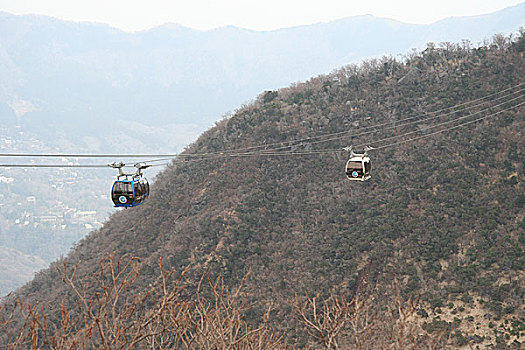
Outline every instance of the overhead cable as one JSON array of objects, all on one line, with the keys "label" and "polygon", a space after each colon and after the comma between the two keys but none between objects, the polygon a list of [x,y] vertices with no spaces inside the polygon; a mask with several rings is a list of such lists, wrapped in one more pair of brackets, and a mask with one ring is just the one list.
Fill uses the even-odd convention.
[{"label": "overhead cable", "polygon": [[[293,143],[300,143],[312,140],[316,140],[326,137],[333,137],[333,138],[316,141],[308,142],[310,144],[332,141],[345,137],[356,137],[376,132],[405,126],[438,118],[446,115],[458,113],[464,110],[469,109],[502,99],[525,90],[525,87],[519,90],[497,98],[493,100],[483,102],[475,106],[467,107],[444,114],[422,119],[418,118],[431,115],[462,106],[485,100],[486,99],[525,85],[525,82],[513,86],[505,89],[473,100],[420,115],[373,125],[362,129],[367,131],[355,134],[348,134],[353,130],[348,130],[340,132],[331,133],[304,138],[254,146],[235,149],[203,153],[173,154],[41,154],[19,153],[8,153],[0,154],[0,157],[21,157],[44,158],[125,158],[155,158],[143,162],[153,162],[170,160],[174,158],[187,158],[226,154],[233,153],[246,153],[242,151],[260,148],[264,148],[261,152],[267,151],[271,152],[289,148],[291,145],[270,149],[268,147]],[[377,129],[383,126],[391,125],[396,124],[384,129]],[[397,124],[411,120],[415,120],[414,122],[402,124]]]}]

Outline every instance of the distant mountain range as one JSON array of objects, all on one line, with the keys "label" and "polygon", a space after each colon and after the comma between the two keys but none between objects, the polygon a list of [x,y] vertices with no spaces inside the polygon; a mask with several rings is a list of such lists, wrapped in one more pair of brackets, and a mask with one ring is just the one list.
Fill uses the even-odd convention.
[{"label": "distant mountain range", "polygon": [[525,3],[490,14],[481,16],[450,18],[428,25],[417,25],[366,15],[329,22],[272,31],[260,32],[232,27],[225,27],[208,31],[198,31],[174,24],[167,24],[147,31],[127,33],[102,24],[67,22],[43,16],[17,16],[0,12],[0,119],[3,125],[20,125],[63,150],[67,147],[86,150],[171,150],[181,148],[223,115],[267,89],[279,88],[366,58],[407,53],[412,48],[421,49],[429,42],[459,42],[464,39],[477,43],[497,33],[510,33],[525,25]]}]

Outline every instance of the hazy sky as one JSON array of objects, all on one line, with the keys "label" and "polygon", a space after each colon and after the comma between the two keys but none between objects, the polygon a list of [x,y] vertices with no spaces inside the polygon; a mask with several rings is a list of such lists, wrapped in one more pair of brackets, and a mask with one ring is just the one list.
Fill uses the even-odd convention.
[{"label": "hazy sky", "polygon": [[446,17],[477,15],[491,12],[524,2],[521,0],[358,0],[258,0],[135,0],[0,0],[0,10],[16,14],[42,14],[69,20],[103,22],[127,31],[134,31],[146,29],[169,22],[204,30],[226,25],[230,25],[257,30],[267,30],[326,21],[351,16],[367,14],[391,18],[410,23],[430,23]]}]

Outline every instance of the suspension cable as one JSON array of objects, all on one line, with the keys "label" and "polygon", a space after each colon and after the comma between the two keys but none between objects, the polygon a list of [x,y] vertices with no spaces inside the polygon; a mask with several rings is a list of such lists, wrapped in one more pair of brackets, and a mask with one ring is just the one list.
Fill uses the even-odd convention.
[{"label": "suspension cable", "polygon": [[[426,118],[421,119],[414,121],[406,123],[398,124],[393,125],[386,128],[373,130],[365,132],[355,134],[340,136],[330,138],[306,143],[309,145],[332,141],[337,140],[348,137],[354,137],[366,135],[378,132],[383,131],[394,129],[406,126],[424,122],[436,119],[441,117],[455,114],[464,111],[464,109],[461,110],[453,111],[445,114],[441,114]],[[523,89],[512,93],[498,98],[491,101],[492,102],[505,98],[517,93],[525,91],[525,89]],[[519,95],[517,98],[514,98],[504,102],[504,103],[489,107],[484,110],[486,110],[490,108],[499,106],[508,102],[510,102],[520,97]],[[271,150],[269,151],[276,151],[282,149],[286,149],[292,146],[287,146]],[[469,108],[479,107],[487,102],[485,102]],[[403,120],[411,119],[412,118],[407,118]]]},{"label": "suspension cable", "polygon": [[95,165],[65,164],[0,164],[0,168],[106,168],[110,167],[106,164],[105,165],[99,164]]},{"label": "suspension cable", "polygon": [[[109,168],[112,166],[109,164],[0,164],[0,168]],[[162,164],[148,165],[148,167],[157,167],[169,165],[169,163],[164,163]],[[130,164],[125,166],[131,166]]]},{"label": "suspension cable", "polygon": [[[333,149],[302,151],[287,151],[279,152],[279,150],[292,146],[287,146],[275,149],[263,150],[257,152],[227,153],[230,151],[195,154],[191,154],[196,159],[186,159],[188,158],[174,160],[173,163],[177,163],[208,160],[213,159],[235,157],[266,156],[282,156],[323,154],[345,151],[341,149]],[[365,146],[403,137],[465,119],[524,97],[521,95],[493,106],[488,107],[465,116],[463,116],[418,130],[412,131],[399,135],[389,137],[359,145],[357,147]],[[433,132],[413,138],[380,146],[374,147],[374,149],[381,149],[395,145],[401,144],[420,139],[451,130],[480,121],[499,114],[514,108],[522,106],[525,102],[522,102],[499,111],[487,115],[458,125]],[[156,155],[117,155],[101,154],[97,155],[55,154],[0,154],[0,157],[59,157],[92,158],[99,157],[103,158],[116,157],[153,157]],[[76,165],[78,164],[0,164],[0,168],[80,168],[107,168],[109,164]],[[167,160],[172,160],[180,155],[176,154],[169,158],[163,159],[156,159],[148,162]],[[337,136],[336,138],[308,143],[310,144],[329,141],[342,138]],[[520,90],[493,100],[493,101],[510,96],[525,89]],[[161,164],[149,164],[150,167],[163,166],[169,163]],[[421,122],[436,118],[436,116],[418,121]],[[321,135],[306,139],[320,138],[327,135]],[[395,127],[405,126],[414,123],[406,123]],[[331,134],[329,135],[348,133],[348,131]],[[384,123],[373,126],[386,125],[391,123]],[[404,120],[414,119],[414,117],[403,119]],[[472,101],[461,104],[462,105],[473,102]],[[512,88],[509,88],[501,91],[507,91]],[[297,142],[297,140],[287,141],[290,142]],[[366,133],[352,135],[358,136]],[[524,82],[516,86],[522,86]],[[456,113],[460,111],[455,111],[451,113]],[[447,109],[460,106],[458,105]],[[426,115],[437,113],[433,112]],[[378,129],[371,132],[379,131]]]},{"label": "suspension cable", "polygon": [[[355,137],[381,131],[380,127],[394,123],[398,123],[416,119],[466,105],[481,101],[519,87],[525,85],[525,82],[513,86],[505,89],[476,99],[428,113],[391,122],[386,122],[363,128],[363,130],[373,130],[350,135],[351,130],[314,136],[305,138],[254,146],[230,150],[219,151],[203,153],[180,154],[38,154],[16,153],[8,153],[0,154],[0,157],[11,157],[56,158],[60,157],[69,158],[156,158],[148,160],[142,162],[146,163],[170,160],[174,158],[183,158],[199,157],[217,155],[234,154],[243,151],[260,148],[267,148],[258,152],[271,152],[289,148],[293,145],[284,146],[279,148],[267,149],[270,146],[283,145],[286,143],[299,143],[311,140],[317,140],[324,137],[333,137],[333,138],[311,142],[307,144],[312,144],[331,141],[345,137]],[[414,122],[396,125],[383,129],[384,130],[405,126],[437,118],[443,116],[457,113],[470,108],[478,107],[489,102],[493,102],[520,92],[524,91],[525,87],[519,90],[497,98],[491,101],[483,102],[475,106],[466,107],[462,109],[439,115],[414,121]],[[242,152],[241,155],[247,152]]]},{"label": "suspension cable", "polygon": [[[317,150],[297,152],[284,152],[262,153],[249,152],[234,154],[223,154],[212,157],[204,157],[200,159],[183,159],[174,161],[173,163],[183,163],[192,162],[222,158],[237,157],[264,156],[295,156],[314,155],[347,152],[342,149],[328,149],[326,150]],[[521,106],[525,104],[525,102],[521,102],[519,103],[496,112],[447,128],[439,130],[423,135],[409,139],[396,142],[372,148],[375,150],[382,149],[406,143],[425,138],[441,133],[456,129],[493,117],[502,113]],[[0,167],[16,167],[39,168],[81,168],[108,167],[108,165],[64,165],[26,164],[0,164]],[[400,137],[419,132],[472,116],[479,113],[479,111],[472,114],[421,130],[410,132],[395,137]],[[163,166],[167,164],[150,165],[153,166]],[[490,107],[482,111],[484,111],[488,110]]]},{"label": "suspension cable", "polygon": [[[266,148],[275,145],[283,145],[287,143],[298,143],[311,140],[315,140],[323,137],[336,136],[331,138],[311,142],[307,142],[308,145],[326,142],[340,139],[346,137],[356,137],[374,133],[380,131],[388,130],[400,127],[414,124],[458,113],[468,109],[479,107],[489,102],[494,102],[521,92],[525,91],[525,88],[510,93],[492,100],[483,102],[476,105],[456,110],[443,114],[439,114],[431,117],[420,119],[419,118],[455,108],[492,97],[506,91],[522,86],[525,82],[489,95],[453,106],[445,108],[432,112],[416,116],[406,118],[395,121],[382,123],[364,128],[361,130],[370,130],[354,134],[349,134],[352,130],[314,136],[306,138],[292,140],[273,143],[236,149],[203,153],[181,154],[176,156],[180,158],[184,157],[186,158],[208,156],[221,155],[238,151],[249,150],[259,148]],[[295,145],[286,145],[282,147],[266,149],[257,152],[271,152],[289,148]],[[412,122],[402,124],[398,124],[382,129],[378,129],[379,127],[407,121],[416,119],[419,119]],[[153,159],[144,162],[152,162],[170,160],[175,157]]]},{"label": "suspension cable", "polygon": [[[325,150],[320,150],[281,152],[259,152],[261,153],[252,152],[233,154],[225,154],[205,157],[198,159],[184,159],[176,160],[172,163],[184,163],[223,158],[243,157],[260,156],[286,156],[291,155],[296,156],[313,155],[348,152],[343,149],[323,149]],[[376,147],[371,150],[381,149],[408,142],[428,137],[451,130],[452,130],[484,120],[515,108],[517,108],[525,104],[525,102],[522,102],[493,113],[488,114],[482,117],[447,128],[436,131],[410,139]],[[481,111],[479,111],[472,114],[433,126],[423,129],[388,138],[365,144],[358,146],[364,146],[393,138],[397,138],[420,132],[473,116],[480,113]],[[488,108],[482,111],[484,111],[488,110]]]}]

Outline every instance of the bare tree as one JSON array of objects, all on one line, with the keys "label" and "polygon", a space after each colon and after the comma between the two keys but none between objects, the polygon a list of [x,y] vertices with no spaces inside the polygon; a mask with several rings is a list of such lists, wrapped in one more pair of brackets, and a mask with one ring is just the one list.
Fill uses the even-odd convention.
[{"label": "bare tree", "polygon": [[318,341],[327,349],[339,349],[339,335],[347,325],[350,319],[350,302],[346,301],[345,298],[331,293],[329,297],[320,301],[318,295],[312,298],[306,297],[305,300],[295,295],[295,309],[299,317],[300,321],[304,324],[309,335]]},{"label": "bare tree", "polygon": [[[269,305],[259,324],[247,322],[245,315],[252,306],[248,304],[244,288],[248,275],[235,290],[226,285],[222,277],[212,278],[206,273],[192,291],[183,283],[186,272],[165,271],[160,260],[158,264],[159,276],[149,287],[146,292],[135,293],[133,287],[140,273],[139,261],[132,257],[120,260],[110,256],[101,260],[97,271],[89,281],[76,279],[77,265],[70,270],[65,263],[60,269],[63,280],[73,293],[73,300],[63,300],[59,315],[49,314],[41,304],[24,305],[18,300],[10,310],[7,303],[0,306],[0,348],[8,350],[29,349],[51,349],[55,350],[78,349],[171,349],[198,350],[207,349],[264,350],[289,348],[283,337],[276,334],[269,326],[272,309]],[[429,336],[422,331],[416,313],[420,297],[404,300],[395,279],[390,290],[381,292],[367,288],[365,275],[353,296],[349,299],[341,293],[332,292],[327,298],[295,295],[294,308],[300,321],[304,325],[312,345],[328,349],[430,349],[445,348],[442,336]],[[381,293],[387,297],[377,298]]]},{"label": "bare tree", "polygon": [[[419,302],[419,297],[404,300],[399,291],[397,282],[394,278],[391,291],[380,293],[376,290],[373,294],[389,296],[381,301],[363,288],[367,282],[363,280],[351,299],[339,294],[332,293],[326,298],[315,297],[302,299],[296,295],[295,302],[295,309],[300,320],[311,337],[325,349],[391,349],[395,350],[414,349],[442,349],[446,347],[440,334],[431,336],[426,334],[419,324],[416,313]],[[389,295],[392,290],[394,295]]]},{"label": "bare tree", "polygon": [[[242,293],[243,283],[233,292],[228,289],[221,277],[213,281],[207,275],[202,278],[196,292],[188,294],[183,283],[184,271],[177,275],[172,271],[165,271],[159,259],[159,278],[143,293],[133,293],[132,287],[140,273],[138,259],[131,257],[121,261],[110,256],[100,261],[98,270],[89,283],[76,280],[77,265],[70,271],[65,263],[60,269],[63,280],[73,293],[76,307],[71,308],[64,300],[61,306],[61,314],[51,323],[45,308],[39,305],[24,305],[17,300],[15,310],[8,310],[6,303],[0,309],[1,348],[12,350],[19,349],[164,349],[250,349],[257,350],[286,348],[282,338],[275,335],[268,325],[271,307],[267,312],[261,325],[252,328],[246,321],[244,315],[249,308]],[[14,319],[21,321],[15,325]]]}]

